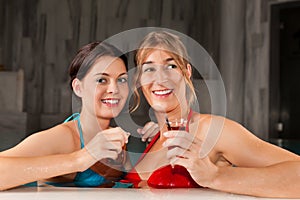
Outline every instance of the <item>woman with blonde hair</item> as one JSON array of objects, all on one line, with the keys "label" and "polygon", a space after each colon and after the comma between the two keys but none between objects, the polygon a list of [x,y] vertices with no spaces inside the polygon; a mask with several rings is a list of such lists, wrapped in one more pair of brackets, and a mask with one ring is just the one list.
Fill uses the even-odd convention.
[{"label": "woman with blonde hair", "polygon": [[[127,179],[135,183],[137,187],[149,186],[161,188],[192,187],[206,187],[227,192],[241,194],[265,197],[300,197],[300,157],[293,153],[266,142],[258,138],[238,123],[224,117],[210,114],[202,114],[191,109],[191,104],[195,99],[195,91],[191,80],[192,70],[186,48],[178,36],[165,31],[149,33],[142,41],[136,53],[137,72],[134,80],[135,88],[135,104],[133,111],[140,105],[140,92],[144,95],[148,103],[153,109],[159,125],[160,131],[148,146],[132,172],[127,175]],[[205,139],[215,130],[219,130],[219,135],[214,145],[207,155],[200,155]],[[182,130],[170,130],[171,126],[168,122],[182,118],[186,119],[187,123]]]}]

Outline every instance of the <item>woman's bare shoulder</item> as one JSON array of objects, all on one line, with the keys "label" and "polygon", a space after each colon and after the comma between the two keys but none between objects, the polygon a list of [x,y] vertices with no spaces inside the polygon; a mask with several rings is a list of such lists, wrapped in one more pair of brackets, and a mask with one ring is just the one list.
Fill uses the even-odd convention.
[{"label": "woman's bare shoulder", "polygon": [[79,133],[77,127],[77,125],[74,120],[69,122],[63,123],[56,126],[49,130],[49,134],[51,134],[54,136],[52,137],[59,138],[61,141],[61,145],[65,145],[70,148],[65,148],[66,153],[74,151],[74,149],[75,149],[80,146],[80,139]]},{"label": "woman's bare shoulder", "polygon": [[235,121],[227,118],[223,116],[210,114],[200,114],[198,113],[197,119],[199,126],[199,131],[204,132],[207,134],[212,134],[216,135],[216,133],[211,133],[213,132],[217,132],[219,138],[221,135],[226,138],[227,138],[229,133],[234,138],[236,134],[240,134],[242,132],[247,132],[247,131],[242,125]]},{"label": "woman's bare shoulder", "polygon": [[69,123],[60,124],[48,129],[34,133],[29,136],[15,146],[3,152],[1,152],[1,156],[37,156],[54,154],[69,153],[75,151],[78,146],[80,142],[79,139],[79,135],[76,139],[76,127],[73,127],[72,122],[67,122]]},{"label": "woman's bare shoulder", "polygon": [[209,114],[205,114],[195,113],[193,116],[193,122],[191,126],[192,126],[195,131],[196,129],[197,136],[201,139],[210,138],[216,141],[213,143],[215,143],[220,140],[222,134],[223,136],[226,126],[228,130],[228,126],[239,126],[239,124],[225,117],[217,115]]},{"label": "woman's bare shoulder", "polygon": [[197,123],[203,127],[209,128],[212,125],[216,126],[221,126],[225,124],[226,123],[231,123],[230,120],[225,117],[217,115],[209,114],[204,114],[196,112],[194,112],[192,116],[191,123]]}]

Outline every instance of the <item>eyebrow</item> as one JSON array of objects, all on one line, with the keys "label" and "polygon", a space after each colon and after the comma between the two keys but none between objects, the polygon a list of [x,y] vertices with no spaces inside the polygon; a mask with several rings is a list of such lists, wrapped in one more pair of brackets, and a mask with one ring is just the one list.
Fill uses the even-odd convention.
[{"label": "eyebrow", "polygon": [[[163,61],[166,62],[174,61],[174,58],[171,57],[166,59]],[[142,64],[142,65],[147,64],[152,64],[155,62],[151,61],[147,61],[143,63]]]},{"label": "eyebrow", "polygon": [[[102,75],[107,76],[111,76],[109,74],[105,73],[97,73],[93,75],[95,76]],[[125,75],[127,75],[127,72],[126,72],[119,74],[118,77]]]}]

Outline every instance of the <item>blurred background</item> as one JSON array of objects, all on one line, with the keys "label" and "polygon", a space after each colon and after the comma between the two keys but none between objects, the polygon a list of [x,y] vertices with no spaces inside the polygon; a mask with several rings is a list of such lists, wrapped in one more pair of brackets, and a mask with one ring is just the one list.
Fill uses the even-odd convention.
[{"label": "blurred background", "polygon": [[[297,126],[300,121],[300,89],[298,75],[300,71],[300,0],[141,0],[0,0],[0,151],[11,147],[27,136],[37,131],[45,129],[61,122],[72,113],[71,93],[67,71],[69,64],[79,47],[95,40],[103,40],[120,32],[139,27],[151,26],[168,28],[184,33],[195,40],[204,47],[213,59],[221,73],[225,86],[227,98],[227,117],[240,123],[260,138],[296,152],[300,154],[300,133]],[[194,82],[199,99],[201,112],[210,112],[209,96],[205,90],[205,84],[198,76],[194,74]],[[201,74],[206,81],[213,83],[213,78],[206,74]]]}]

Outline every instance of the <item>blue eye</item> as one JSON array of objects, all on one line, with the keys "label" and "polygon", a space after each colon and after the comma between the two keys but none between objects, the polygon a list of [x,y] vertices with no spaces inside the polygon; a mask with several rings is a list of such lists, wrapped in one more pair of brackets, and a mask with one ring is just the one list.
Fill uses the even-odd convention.
[{"label": "blue eye", "polygon": [[98,80],[97,78],[97,83],[106,83],[108,81],[104,78],[99,78]]}]

